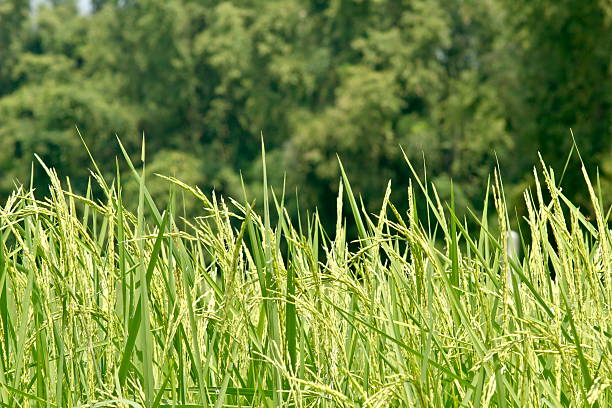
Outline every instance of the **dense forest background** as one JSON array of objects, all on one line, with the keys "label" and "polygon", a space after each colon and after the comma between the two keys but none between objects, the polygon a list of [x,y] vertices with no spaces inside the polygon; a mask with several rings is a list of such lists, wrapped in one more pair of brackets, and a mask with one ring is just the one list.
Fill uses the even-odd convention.
[{"label": "dense forest background", "polygon": [[[143,132],[147,142],[147,172],[169,174],[202,188],[242,198],[241,175],[252,197],[261,194],[260,135],[265,137],[269,175],[278,192],[285,182],[289,206],[295,209],[297,188],[300,208],[318,208],[325,223],[333,219],[339,176],[337,152],[368,209],[379,206],[388,180],[392,179],[396,203],[404,203],[410,174],[399,145],[419,170],[425,157],[428,180],[436,186],[442,199],[448,198],[452,178],[457,208],[480,208],[489,175],[499,161],[508,199],[521,215],[521,192],[531,184],[531,170],[538,162],[538,150],[560,178],[572,146],[571,127],[588,171],[601,185],[605,204],[612,201],[611,68],[612,2],[601,0],[93,0],[91,11],[84,13],[74,0],[38,1],[35,7],[27,0],[0,0],[0,197],[6,197],[17,183],[29,184],[34,152],[63,176],[71,176],[73,189],[84,193],[91,164],[76,131],[77,126],[102,169],[111,177],[116,174],[116,158],[121,155],[114,135],[118,135],[136,159]],[[574,153],[563,178],[564,193],[589,210],[578,156]],[[158,200],[166,200],[169,183],[149,176],[150,187]],[[44,193],[47,182],[35,165],[34,185]],[[187,212],[197,214],[195,203],[188,203]]]}]

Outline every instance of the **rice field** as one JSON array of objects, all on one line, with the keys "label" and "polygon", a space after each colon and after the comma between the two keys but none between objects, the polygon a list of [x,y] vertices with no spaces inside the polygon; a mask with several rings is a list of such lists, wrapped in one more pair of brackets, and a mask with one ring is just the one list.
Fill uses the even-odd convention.
[{"label": "rice field", "polygon": [[[137,204],[123,201],[120,175],[110,182],[94,171],[91,179],[105,193],[102,201],[77,195],[47,167],[52,192],[45,198],[26,188],[17,188],[0,209],[0,405],[10,407],[413,407],[553,407],[612,406],[612,240],[609,213],[583,168],[595,215],[589,218],[562,194],[553,172],[542,163],[534,173],[536,189],[524,193],[528,213],[521,233],[521,256],[510,255],[506,238],[511,225],[500,178],[494,174],[483,196],[485,211],[466,220],[455,215],[453,202],[442,203],[431,184],[414,176],[407,196],[409,211],[400,213],[387,197],[376,214],[365,211],[350,186],[350,176],[341,171],[335,230],[325,231],[315,213],[293,223],[284,207],[282,195],[269,189],[264,169],[262,211],[254,209],[253,197],[221,197],[166,177],[175,190],[194,195],[201,202],[201,218],[181,219],[178,197],[166,208],[158,208],[148,192],[144,172],[136,169],[124,154],[140,190]],[[359,242],[347,243],[346,222],[357,225]],[[417,196],[428,200],[427,212],[416,211]]]}]

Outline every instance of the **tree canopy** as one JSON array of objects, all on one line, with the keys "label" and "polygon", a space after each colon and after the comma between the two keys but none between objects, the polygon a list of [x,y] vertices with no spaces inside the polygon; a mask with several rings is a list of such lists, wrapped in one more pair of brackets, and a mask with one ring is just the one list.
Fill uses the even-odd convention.
[{"label": "tree canopy", "polygon": [[[512,200],[524,186],[539,151],[560,177],[572,147],[571,129],[589,172],[599,175],[607,204],[612,200],[611,71],[612,6],[606,0],[328,0],[93,0],[90,14],[80,12],[74,0],[38,1],[36,7],[23,0],[0,0],[0,195],[7,194],[16,182],[29,183],[34,152],[61,174],[76,178],[75,190],[86,190],[89,160],[76,131],[77,127],[105,173],[114,174],[118,152],[116,134],[134,155],[143,132],[146,137],[150,171],[167,174],[222,193],[241,196],[241,176],[254,195],[260,193],[260,137],[264,135],[272,183],[279,189],[285,185],[289,205],[295,205],[294,192],[297,188],[300,206],[319,209],[323,220],[332,218],[338,186],[338,153],[366,207],[378,207],[389,178],[394,182],[395,202],[402,202],[409,179],[402,151],[420,168],[426,161],[427,176],[445,199],[453,188],[458,207],[479,207],[488,174],[499,164]],[[578,202],[589,203],[575,153],[564,176],[564,186]],[[158,184],[159,199],[165,199],[163,180],[151,181]],[[39,189],[45,191],[44,181],[38,177]]]}]

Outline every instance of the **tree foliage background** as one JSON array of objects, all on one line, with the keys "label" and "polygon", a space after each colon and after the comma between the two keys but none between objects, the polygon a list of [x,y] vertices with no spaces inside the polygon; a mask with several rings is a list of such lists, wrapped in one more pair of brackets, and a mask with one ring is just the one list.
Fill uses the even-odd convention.
[{"label": "tree foliage background", "polygon": [[[379,205],[388,179],[393,181],[396,202],[404,202],[409,178],[401,149],[420,168],[426,160],[427,176],[444,199],[450,195],[451,178],[457,207],[479,207],[488,176],[499,162],[510,200],[518,203],[539,150],[560,177],[572,145],[571,127],[589,172],[599,175],[606,204],[612,200],[611,70],[612,6],[608,0],[93,0],[91,13],[80,12],[74,0],[38,1],[35,7],[26,0],[0,0],[0,196],[5,196],[18,183],[29,183],[34,152],[73,182],[72,189],[85,191],[90,162],[77,134],[77,126],[105,173],[116,174],[117,134],[136,158],[141,134],[147,135],[148,172],[170,174],[188,183],[241,198],[241,176],[253,196],[260,194],[260,136],[265,135],[269,172],[277,189],[285,185],[287,200],[295,209],[297,188],[300,207],[318,208],[324,221],[333,217],[338,186],[338,153],[367,208]],[[564,176],[563,186],[578,203],[588,203],[575,153]],[[158,200],[167,198],[167,184],[150,176]],[[34,177],[38,190],[45,191],[45,177]]]}]

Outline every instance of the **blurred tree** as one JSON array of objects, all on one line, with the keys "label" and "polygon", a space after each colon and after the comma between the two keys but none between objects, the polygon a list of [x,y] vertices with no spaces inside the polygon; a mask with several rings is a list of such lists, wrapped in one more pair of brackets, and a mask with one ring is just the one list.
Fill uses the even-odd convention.
[{"label": "blurred tree", "polygon": [[116,0],[91,0],[91,4],[92,10],[94,13],[100,11],[107,3],[116,4]]},{"label": "blurred tree", "polygon": [[[78,15],[73,3],[69,2],[62,6],[42,8],[37,12],[35,19],[36,30],[22,36],[22,50],[14,62],[12,75],[21,86],[0,100],[0,152],[0,191],[7,192],[13,188],[15,179],[24,184],[29,181],[30,165],[36,152],[47,163],[57,169],[59,174],[72,176],[76,190],[84,192],[90,162],[76,131],[77,126],[100,162],[107,164],[106,170],[112,175],[113,157],[117,152],[114,131],[123,134],[133,133],[136,129],[129,107],[117,104],[103,82],[94,81],[83,76],[79,68],[84,63],[79,49],[83,46],[86,27],[84,18]],[[45,176],[35,178],[36,187],[44,193],[47,183]]]},{"label": "blurred tree", "polygon": [[357,188],[374,208],[380,204],[387,179],[393,179],[396,186],[396,202],[405,202],[405,190],[409,177],[399,146],[403,146],[409,159],[416,163],[425,155],[431,177],[443,192],[450,194],[448,176],[453,178],[458,196],[470,197],[476,207],[487,176],[495,164],[495,151],[504,158],[513,146],[512,140],[505,128],[505,119],[495,84],[489,78],[491,71],[487,61],[492,58],[495,29],[490,23],[497,18],[495,7],[460,1],[415,1],[404,4],[396,1],[372,1],[363,17],[367,22],[354,21],[355,25],[368,27],[349,44],[351,58],[336,70],[339,81],[334,100],[326,109],[295,115],[295,135],[289,142],[287,152],[290,162],[300,164],[296,177],[304,179],[298,184],[316,187],[315,201],[331,202],[336,189],[338,169],[335,153],[339,153]]},{"label": "blurred tree", "polygon": [[30,10],[30,6],[29,2],[21,0],[2,0],[0,3],[0,97],[11,92],[18,86],[18,82],[14,76],[12,71],[21,51],[21,39],[25,29],[25,23],[28,18]]},{"label": "blurred tree", "polygon": [[[511,129],[520,141],[516,157],[522,160],[521,173],[537,160],[536,152],[541,151],[547,164],[552,165],[560,177],[573,142],[569,129],[572,128],[583,159],[593,176],[598,162],[609,159],[612,154],[612,83],[611,79],[612,71],[611,59],[612,51],[612,7],[608,0],[521,1],[506,1],[508,12],[507,48],[506,62],[515,72],[511,87],[505,90],[504,100],[507,104]],[[589,201],[582,174],[579,169],[578,158],[575,154],[574,160],[564,179],[565,191],[577,202],[589,206]]]},{"label": "blurred tree", "polygon": [[[63,174],[75,177],[75,188],[84,188],[88,162],[74,128],[77,124],[106,173],[114,174],[117,132],[136,159],[141,131],[146,134],[150,172],[167,173],[224,194],[241,195],[241,174],[250,193],[261,196],[260,136],[265,134],[270,181],[279,189],[285,184],[289,205],[294,207],[293,192],[298,187],[302,206],[317,207],[328,222],[335,216],[339,154],[367,208],[378,207],[388,179],[393,179],[396,202],[405,206],[405,190],[410,176],[398,145],[419,170],[425,156],[428,178],[438,189],[443,200],[449,198],[451,177],[458,207],[480,207],[486,177],[499,161],[510,190],[526,187],[525,178],[541,149],[546,160],[559,169],[569,151],[568,129],[572,126],[589,169],[602,165],[602,186],[612,183],[610,123],[610,25],[612,7],[604,0],[519,1],[493,0],[93,0],[91,14],[80,15],[74,0],[48,1],[34,13],[26,1],[0,0],[0,195],[10,191],[15,176],[25,182],[34,151]],[[587,198],[575,169],[563,181],[578,200]],[[157,200],[164,202],[167,183],[156,177],[148,177]]]}]

